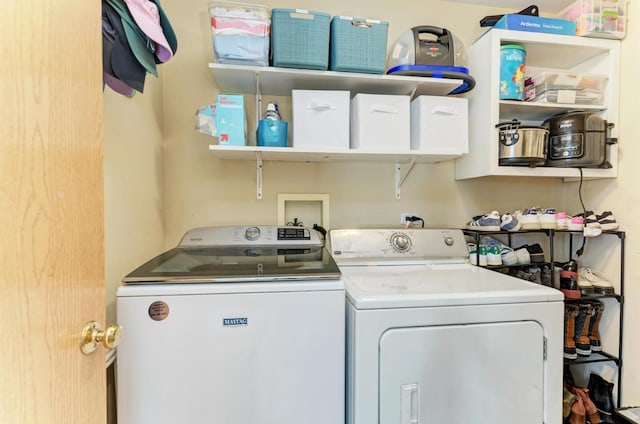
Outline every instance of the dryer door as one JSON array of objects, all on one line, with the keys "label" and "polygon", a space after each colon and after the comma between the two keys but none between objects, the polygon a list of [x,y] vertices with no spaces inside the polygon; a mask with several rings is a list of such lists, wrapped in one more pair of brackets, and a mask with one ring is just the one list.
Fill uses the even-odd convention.
[{"label": "dryer door", "polygon": [[409,424],[432,423],[462,424],[475,423],[508,424],[540,424],[543,420],[544,375],[543,330],[538,323],[530,321],[390,329],[381,336],[379,364],[380,373],[379,392],[380,424]]}]

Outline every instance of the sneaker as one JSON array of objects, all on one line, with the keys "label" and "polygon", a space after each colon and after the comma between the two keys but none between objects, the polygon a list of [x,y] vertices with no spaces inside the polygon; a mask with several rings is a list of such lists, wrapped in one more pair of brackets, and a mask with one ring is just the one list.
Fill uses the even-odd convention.
[{"label": "sneaker", "polygon": [[565,212],[557,212],[556,215],[556,229],[561,230],[568,230],[569,218]]},{"label": "sneaker", "polygon": [[568,223],[568,230],[571,231],[583,231],[584,225],[584,220],[582,216],[580,216],[576,215],[576,216],[570,218],[569,222]]},{"label": "sneaker", "polygon": [[587,267],[583,267],[578,270],[578,274],[579,278],[592,285],[593,289],[593,293],[603,295],[613,295],[615,291],[613,285],[603,275],[596,271],[594,271]]},{"label": "sneaker", "polygon": [[534,243],[536,244],[528,245],[524,246],[528,252],[530,257],[530,262],[533,263],[544,263],[545,261],[544,252],[542,248],[539,243]]},{"label": "sneaker", "polygon": [[485,245],[480,245],[478,249],[478,254],[479,266],[484,266],[485,268],[488,264],[487,251],[487,249]]},{"label": "sneaker", "polygon": [[467,243],[468,250],[469,254],[469,262],[473,265],[478,265],[478,251],[476,243]]},{"label": "sneaker", "polygon": [[578,278],[577,282],[578,288],[582,296],[583,295],[594,295],[594,287],[590,281],[585,278],[585,272],[586,268],[578,268]]},{"label": "sneaker", "polygon": [[500,231],[501,217],[498,211],[492,211],[491,213],[480,216],[474,217],[467,225],[467,229],[471,230],[482,231]]},{"label": "sneaker", "polygon": [[517,265],[518,263],[518,259],[516,253],[511,248],[507,247],[502,249],[501,254],[501,261],[503,265]]},{"label": "sneaker", "polygon": [[531,262],[530,255],[526,247],[520,247],[514,251],[516,255],[517,259],[517,263],[523,265],[530,264]]},{"label": "sneaker", "polygon": [[501,250],[501,248],[497,245],[492,245],[488,247],[487,252],[487,265],[494,266],[498,266],[502,265]]},{"label": "sneaker", "polygon": [[541,214],[539,215],[540,227],[542,229],[556,229],[557,225],[556,226],[556,221],[557,217],[556,210],[552,208],[543,209]]},{"label": "sneaker", "polygon": [[513,215],[508,213],[502,215],[501,220],[500,228],[504,231],[508,231],[512,232],[519,231],[522,226],[518,218],[515,214]]},{"label": "sneaker", "polygon": [[521,229],[526,230],[537,230],[541,229],[540,222],[540,208],[531,208],[529,209],[525,209],[520,218],[521,224],[522,224]]},{"label": "sneaker", "polygon": [[600,224],[595,214],[591,211],[585,211],[584,213],[580,213],[574,216],[579,216],[583,217],[583,221],[584,227],[587,227],[600,228]]},{"label": "sneaker", "polygon": [[614,230],[618,229],[618,224],[615,219],[611,211],[606,211],[596,217],[598,221],[602,230]]}]

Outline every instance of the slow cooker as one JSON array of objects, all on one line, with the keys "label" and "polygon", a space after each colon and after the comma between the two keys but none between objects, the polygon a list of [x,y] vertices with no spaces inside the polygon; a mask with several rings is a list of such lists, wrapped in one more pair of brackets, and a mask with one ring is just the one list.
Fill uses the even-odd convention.
[{"label": "slow cooker", "polygon": [[610,130],[615,126],[594,113],[579,111],[573,111],[557,115],[544,121],[543,126],[549,130],[548,156],[546,165],[554,167],[577,167],[610,168],[611,164],[607,160],[607,145],[616,143],[618,139],[610,137]]},{"label": "slow cooker", "polygon": [[523,126],[519,120],[514,120],[497,124],[499,141],[499,166],[528,166],[532,167],[544,165],[547,159],[547,145],[548,129],[541,126]]}]

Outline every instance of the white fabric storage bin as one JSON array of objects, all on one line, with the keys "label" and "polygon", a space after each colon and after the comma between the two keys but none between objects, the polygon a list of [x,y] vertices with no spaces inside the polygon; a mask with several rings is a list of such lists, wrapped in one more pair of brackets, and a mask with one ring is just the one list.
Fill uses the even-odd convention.
[{"label": "white fabric storage bin", "polygon": [[355,149],[378,151],[386,151],[401,152],[410,150],[410,97],[403,95],[385,95],[357,94],[351,101],[351,135],[350,148]]},{"label": "white fabric storage bin", "polygon": [[292,90],[293,130],[293,137],[292,146],[325,150],[349,150],[350,91],[320,90]]},{"label": "white fabric storage bin", "polygon": [[423,153],[460,155],[468,153],[468,141],[469,137],[468,124],[468,100],[464,98],[437,96],[429,96],[423,95],[411,101],[411,149]]}]

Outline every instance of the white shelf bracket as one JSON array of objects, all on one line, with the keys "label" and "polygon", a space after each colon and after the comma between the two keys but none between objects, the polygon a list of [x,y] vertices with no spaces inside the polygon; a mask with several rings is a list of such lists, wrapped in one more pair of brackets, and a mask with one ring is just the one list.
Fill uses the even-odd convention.
[{"label": "white shelf bracket", "polygon": [[256,151],[256,181],[257,199],[260,200],[262,199],[262,169],[263,165],[262,160],[262,152],[258,151],[257,153]]},{"label": "white shelf bracket", "polygon": [[408,166],[406,171],[403,176],[401,166],[398,162],[395,165],[395,170],[396,186],[395,195],[396,199],[400,199],[401,187],[411,171],[416,161],[417,157],[413,157]]},{"label": "white shelf bracket", "polygon": [[255,114],[256,122],[255,120],[256,129],[257,129],[262,112],[262,96],[261,85],[260,72],[256,72],[255,75],[256,88],[256,92],[255,101],[256,101]]}]

